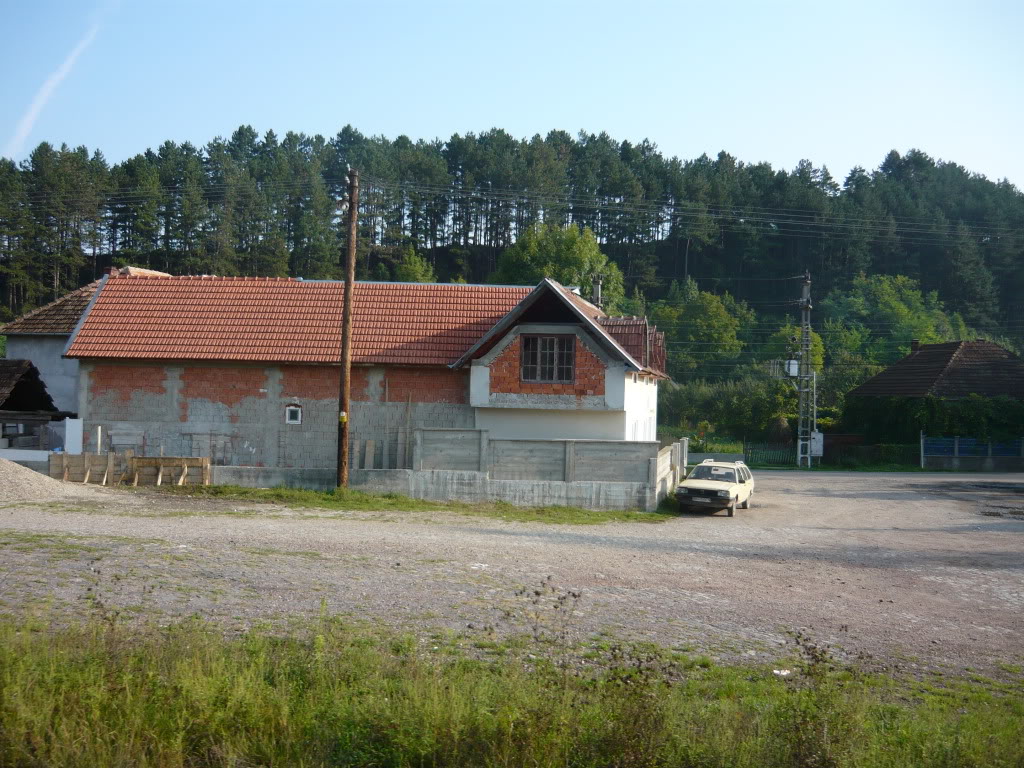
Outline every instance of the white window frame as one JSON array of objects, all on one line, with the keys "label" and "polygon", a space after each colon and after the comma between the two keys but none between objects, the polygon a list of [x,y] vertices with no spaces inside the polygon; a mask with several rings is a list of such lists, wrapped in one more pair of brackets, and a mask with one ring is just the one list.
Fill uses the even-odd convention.
[{"label": "white window frame", "polygon": [[[297,404],[288,404],[285,409],[285,424],[290,425],[302,425],[302,406]],[[298,416],[297,420],[291,418],[292,411],[297,411]]]}]

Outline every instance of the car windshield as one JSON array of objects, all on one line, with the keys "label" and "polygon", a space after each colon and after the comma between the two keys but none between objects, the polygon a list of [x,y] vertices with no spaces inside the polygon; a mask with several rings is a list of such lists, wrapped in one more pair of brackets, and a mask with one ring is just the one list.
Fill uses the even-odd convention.
[{"label": "car windshield", "polygon": [[733,483],[736,481],[734,471],[728,468],[706,465],[697,465],[693,470],[687,479],[706,480],[710,480]]}]

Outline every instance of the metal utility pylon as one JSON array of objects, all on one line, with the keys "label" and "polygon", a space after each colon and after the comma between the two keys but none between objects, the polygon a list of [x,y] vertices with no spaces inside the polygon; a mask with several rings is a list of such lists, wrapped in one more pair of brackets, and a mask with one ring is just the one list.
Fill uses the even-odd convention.
[{"label": "metal utility pylon", "polygon": [[800,304],[801,308],[801,315],[799,372],[797,379],[797,389],[799,397],[799,409],[797,443],[797,466],[810,468],[812,464],[811,448],[812,434],[816,426],[816,398],[815,373],[813,369],[811,355],[811,333],[810,316],[812,307],[810,295],[811,278],[809,272],[805,272]]}]

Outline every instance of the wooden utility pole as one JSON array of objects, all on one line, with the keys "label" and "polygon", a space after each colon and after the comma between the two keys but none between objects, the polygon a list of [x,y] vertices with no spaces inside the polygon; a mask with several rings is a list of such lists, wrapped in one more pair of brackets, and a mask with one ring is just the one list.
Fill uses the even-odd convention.
[{"label": "wooden utility pole", "polygon": [[353,322],[353,300],[358,229],[359,173],[355,169],[350,169],[348,176],[349,180],[348,193],[348,239],[344,288],[340,387],[339,398],[339,421],[337,455],[337,487],[347,487],[349,479],[349,438],[351,371],[351,346]]}]

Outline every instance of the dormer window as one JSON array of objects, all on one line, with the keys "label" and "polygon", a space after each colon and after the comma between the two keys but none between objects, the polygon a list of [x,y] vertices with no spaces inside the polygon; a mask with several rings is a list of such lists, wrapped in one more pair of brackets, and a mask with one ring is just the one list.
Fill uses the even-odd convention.
[{"label": "dormer window", "polygon": [[571,335],[548,336],[526,335],[522,341],[521,374],[522,381],[554,383],[572,383],[574,379],[574,364],[575,336]]}]

